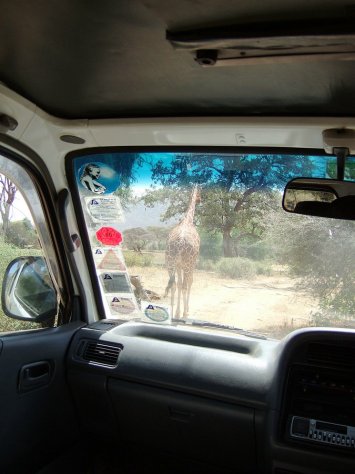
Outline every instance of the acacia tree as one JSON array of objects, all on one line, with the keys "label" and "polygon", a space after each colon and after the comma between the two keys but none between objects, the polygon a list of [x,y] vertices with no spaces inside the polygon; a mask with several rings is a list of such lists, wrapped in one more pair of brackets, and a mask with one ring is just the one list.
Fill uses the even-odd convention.
[{"label": "acacia tree", "polygon": [[123,232],[124,236],[124,241],[127,248],[142,255],[142,252],[146,247],[148,243],[151,239],[151,235],[146,229],[139,227],[133,228],[128,229]]},{"label": "acacia tree", "polygon": [[17,188],[15,184],[8,178],[0,173],[0,211],[2,222],[2,232],[5,239],[8,232],[11,214],[11,209],[13,205],[16,196]]},{"label": "acacia tree", "polygon": [[133,195],[131,186],[136,180],[136,174],[138,170],[144,162],[142,155],[135,153],[121,153],[118,160],[116,154],[106,154],[106,162],[114,168],[120,177],[120,185],[114,194],[118,196],[123,209],[127,210],[130,206],[136,202],[136,201]]},{"label": "acacia tree", "polygon": [[168,162],[161,160],[152,164],[152,178],[157,187],[146,194],[143,198],[146,207],[152,207],[158,202],[167,201],[168,206],[162,220],[166,220],[181,215],[185,212],[192,187],[198,183],[201,187],[201,203],[196,210],[196,222],[213,234],[222,234],[223,240],[223,253],[225,257],[232,257],[236,255],[235,242],[247,235],[257,237],[262,230],[260,217],[260,213],[263,208],[276,206],[276,190],[284,186],[288,180],[295,176],[305,175],[311,171],[312,166],[308,157],[303,156],[293,157],[292,161],[281,155],[239,155],[195,154],[177,154],[174,160]]}]

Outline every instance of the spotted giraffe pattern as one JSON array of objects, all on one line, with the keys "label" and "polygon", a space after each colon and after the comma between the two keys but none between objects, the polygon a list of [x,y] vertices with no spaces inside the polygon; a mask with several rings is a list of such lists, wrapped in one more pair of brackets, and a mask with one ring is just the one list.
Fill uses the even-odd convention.
[{"label": "spotted giraffe pattern", "polygon": [[[169,275],[169,281],[165,293],[165,297],[171,289],[171,300],[172,316],[176,318],[180,318],[180,311],[181,295],[183,300],[183,318],[187,318],[189,311],[189,305],[190,293],[193,280],[193,274],[199,253],[200,245],[200,238],[198,233],[194,224],[195,204],[200,201],[200,191],[196,186],[192,193],[190,203],[186,213],[181,222],[172,229],[167,238],[166,255],[166,264]],[[174,315],[174,303],[176,287],[178,291],[176,309]]]}]

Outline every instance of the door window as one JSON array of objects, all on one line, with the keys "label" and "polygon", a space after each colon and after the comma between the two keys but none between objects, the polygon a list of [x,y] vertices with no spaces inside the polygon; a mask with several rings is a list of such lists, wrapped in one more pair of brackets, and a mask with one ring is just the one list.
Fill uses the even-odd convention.
[{"label": "door window", "polygon": [[[54,250],[48,230],[45,216],[35,184],[23,167],[11,160],[4,154],[0,152],[0,288],[2,296],[2,303],[0,309],[0,332],[6,332],[55,326],[58,322],[61,294],[60,289],[60,276],[57,269]],[[38,323],[37,316],[41,314],[45,315]]]}]

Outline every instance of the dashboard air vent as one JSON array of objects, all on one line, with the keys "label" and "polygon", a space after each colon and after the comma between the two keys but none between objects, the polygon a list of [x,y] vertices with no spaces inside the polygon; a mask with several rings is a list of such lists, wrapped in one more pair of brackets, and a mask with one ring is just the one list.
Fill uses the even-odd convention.
[{"label": "dashboard air vent", "polygon": [[348,368],[355,366],[355,347],[349,346],[342,346],[333,344],[321,343],[309,343],[307,357],[308,362],[313,363],[319,365],[335,367],[339,367]]},{"label": "dashboard air vent", "polygon": [[84,360],[110,366],[116,366],[118,362],[118,358],[121,351],[124,347],[117,345],[111,345],[95,342],[87,342],[82,356]]}]

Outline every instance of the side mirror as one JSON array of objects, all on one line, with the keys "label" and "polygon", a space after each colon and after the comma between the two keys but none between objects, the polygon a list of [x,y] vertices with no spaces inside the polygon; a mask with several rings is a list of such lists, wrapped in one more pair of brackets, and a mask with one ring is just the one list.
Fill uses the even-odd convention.
[{"label": "side mirror", "polygon": [[2,288],[2,304],[4,313],[11,318],[35,322],[42,322],[57,315],[57,302],[56,293],[44,258],[40,257],[21,257],[12,261],[8,266],[5,272]]},{"label": "side mirror", "polygon": [[355,182],[333,180],[329,179],[297,178],[288,183],[284,192],[282,204],[283,208],[288,212],[299,214],[341,219],[355,220]]}]

